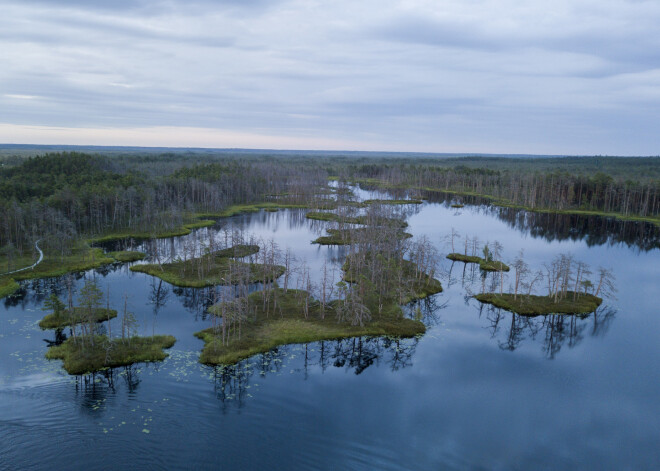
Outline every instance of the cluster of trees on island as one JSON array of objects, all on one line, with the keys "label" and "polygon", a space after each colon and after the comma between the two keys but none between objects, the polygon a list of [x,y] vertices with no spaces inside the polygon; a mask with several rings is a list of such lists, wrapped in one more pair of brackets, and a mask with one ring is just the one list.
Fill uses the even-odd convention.
[{"label": "cluster of trees on island", "polygon": [[[94,279],[88,279],[78,294],[78,306],[73,306],[72,281],[71,276],[67,277],[68,299],[67,305],[54,293],[44,302],[44,309],[50,313],[43,318],[39,325],[43,330],[56,330],[56,340],[50,347],[46,355],[48,359],[58,359],[63,361],[63,365],[67,372],[73,375],[79,375],[117,366],[130,365],[137,362],[146,362],[161,361],[168,356],[162,350],[170,348],[175,344],[175,338],[169,335],[155,335],[148,337],[138,337],[137,332],[138,325],[135,315],[127,309],[127,298],[124,299],[124,311],[120,321],[120,335],[112,336],[111,320],[117,317],[117,311],[109,308],[109,295],[105,297],[106,307],[104,307],[104,294]],[[98,325],[106,322],[107,333],[100,333]],[[70,333],[69,339],[63,332],[67,327]]]},{"label": "cluster of trees on island", "polygon": [[[518,253],[510,266],[496,259],[500,257],[503,249],[499,242],[485,243],[482,248],[477,237],[470,237],[465,235],[464,253],[453,252],[447,255],[449,260],[478,265],[480,272],[480,293],[473,296],[481,302],[491,304],[522,315],[536,315],[556,313],[577,314],[593,312],[602,302],[602,297],[613,296],[616,291],[613,271],[600,266],[596,272],[597,278],[592,281],[593,272],[588,264],[575,259],[572,254],[559,254],[550,263],[544,263],[542,269],[532,270],[525,260],[523,249]],[[504,292],[506,273],[512,271],[513,278],[509,292]],[[453,228],[449,237],[453,249],[459,235]],[[547,289],[547,295],[536,295],[534,288],[542,289],[544,282]],[[483,257],[475,255],[481,247]]]}]

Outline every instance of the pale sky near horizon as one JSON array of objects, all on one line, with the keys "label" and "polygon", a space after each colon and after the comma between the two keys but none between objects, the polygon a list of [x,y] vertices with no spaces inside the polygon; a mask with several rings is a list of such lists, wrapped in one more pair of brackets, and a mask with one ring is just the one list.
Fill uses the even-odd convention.
[{"label": "pale sky near horizon", "polygon": [[660,2],[656,0],[556,0],[552,2],[513,0],[251,0],[0,0],[0,143],[405,151],[563,154],[660,155]]}]

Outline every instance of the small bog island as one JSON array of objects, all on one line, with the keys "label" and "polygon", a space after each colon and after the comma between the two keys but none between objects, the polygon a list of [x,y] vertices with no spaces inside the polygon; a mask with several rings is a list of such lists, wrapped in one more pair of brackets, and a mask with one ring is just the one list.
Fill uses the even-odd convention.
[{"label": "small bog island", "polygon": [[[131,365],[135,363],[163,361],[168,355],[162,350],[171,348],[177,340],[171,335],[158,335],[143,337],[137,336],[137,321],[134,314],[125,309],[122,317],[118,335],[113,338],[110,326],[110,320],[117,318],[117,311],[101,307],[103,300],[103,294],[94,280],[88,280],[82,289],[79,298],[80,306],[67,308],[57,295],[51,295],[45,303],[44,308],[50,312],[39,323],[40,328],[57,330],[61,337],[64,327],[69,327],[70,337],[51,345],[46,354],[46,358],[53,360],[62,360],[64,369],[71,375],[83,375],[114,367]],[[107,334],[99,334],[98,325],[106,322]]]},{"label": "small bog island", "polygon": [[[598,278],[595,284],[590,278],[592,271],[587,264],[574,259],[572,255],[560,254],[549,264],[544,265],[545,270],[531,271],[524,259],[522,250],[513,262],[514,273],[513,292],[504,292],[504,270],[496,270],[500,273],[499,291],[484,292],[473,296],[479,301],[523,316],[533,316],[555,314],[578,315],[594,312],[602,303],[601,293],[611,293],[615,291],[613,282],[614,276],[610,271],[601,267],[598,271]],[[547,285],[548,295],[532,294],[534,287],[541,285],[544,280]],[[498,284],[496,273],[490,287],[497,288]],[[482,288],[486,286],[486,276],[483,276]]]}]

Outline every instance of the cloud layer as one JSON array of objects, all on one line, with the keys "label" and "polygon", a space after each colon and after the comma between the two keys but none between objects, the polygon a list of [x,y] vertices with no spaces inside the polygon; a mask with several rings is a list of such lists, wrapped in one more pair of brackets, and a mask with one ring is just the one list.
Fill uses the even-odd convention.
[{"label": "cloud layer", "polygon": [[508,0],[438,0],[360,1],[270,0],[116,1],[12,0],[3,2],[0,33],[0,142],[75,143],[159,145],[189,145],[201,138],[200,146],[320,148],[465,152],[655,155],[660,154],[660,29],[660,3],[653,0],[559,0],[549,3]]}]

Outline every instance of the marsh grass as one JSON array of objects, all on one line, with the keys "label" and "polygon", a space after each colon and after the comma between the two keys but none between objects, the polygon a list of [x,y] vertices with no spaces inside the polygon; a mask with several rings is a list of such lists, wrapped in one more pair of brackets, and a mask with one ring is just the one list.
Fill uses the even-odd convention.
[{"label": "marsh grass", "polygon": [[87,341],[83,349],[80,339],[77,343],[71,337],[59,345],[50,347],[46,354],[46,358],[50,360],[62,360],[64,369],[71,375],[81,375],[96,372],[108,368],[130,365],[135,363],[163,361],[169,355],[162,350],[171,348],[177,340],[172,336],[164,335],[150,337],[134,337],[126,339],[110,339],[106,336],[95,336],[93,346]]},{"label": "marsh grass", "polygon": [[508,272],[510,271],[510,267],[502,262],[500,261],[491,260],[489,261],[480,257],[476,256],[471,256],[458,253],[450,253],[445,257],[453,261],[458,261],[466,263],[474,263],[479,264],[479,268],[484,271],[488,271],[497,272],[501,271]]},{"label": "marsh grass", "polygon": [[515,313],[528,316],[532,316],[552,314],[586,314],[595,311],[602,304],[602,299],[593,295],[584,293],[575,293],[570,291],[566,293],[566,297],[555,302],[554,297],[550,296],[524,295],[518,294],[514,299],[514,294],[510,293],[499,294],[493,293],[485,293],[476,295],[475,298],[482,303],[487,303]]},{"label": "marsh grass", "polygon": [[[55,313],[46,315],[39,323],[39,327],[44,330],[51,329],[58,329],[83,323],[89,320],[87,310],[81,307],[74,307],[72,312],[68,310],[65,310],[58,314]],[[93,322],[100,323],[117,317],[117,311],[103,308],[97,308],[92,311]]]},{"label": "marsh grass", "polygon": [[[227,257],[215,257],[209,262],[201,262],[197,259],[170,263],[160,265],[156,264],[147,264],[133,265],[130,270],[136,272],[142,272],[159,278],[175,286],[199,288],[217,285],[226,285],[237,284],[241,279],[241,273],[249,269],[249,277],[247,281],[251,283],[263,281],[265,275],[268,280],[278,279],[284,272],[286,267],[275,265],[268,265],[264,268],[263,264],[251,264],[233,260]],[[202,273],[198,268],[200,263],[204,263],[205,268]]]},{"label": "marsh grass", "polygon": [[387,310],[387,314],[375,315],[373,320],[363,326],[338,321],[335,314],[336,301],[326,304],[323,319],[321,313],[321,305],[317,300],[310,301],[307,319],[303,313],[303,303],[307,293],[303,291],[289,289],[285,294],[283,289],[276,288],[277,292],[271,295],[265,310],[261,292],[252,293],[249,297],[249,311],[246,321],[241,324],[240,339],[237,332],[232,333],[229,341],[224,345],[218,331],[211,328],[196,333],[195,336],[203,340],[205,344],[199,361],[209,365],[232,364],[258,353],[266,352],[280,345],[339,339],[362,336],[386,336],[409,337],[423,334],[425,330],[424,324],[415,320],[404,318],[400,310]]},{"label": "marsh grass", "polygon": [[[360,236],[360,232],[368,229],[363,228],[359,228],[355,229],[327,229],[326,231],[328,235],[319,237],[312,242],[313,244],[326,245],[348,245],[351,243],[353,234],[354,235]],[[400,231],[395,235],[401,239],[411,238],[412,234]]]},{"label": "marsh grass", "polygon": [[146,258],[146,254],[142,252],[136,251],[116,251],[112,252],[108,252],[107,255],[111,257],[120,262],[131,262],[135,261],[142,260]]},{"label": "marsh grass", "polygon": [[10,295],[17,291],[21,286],[12,278],[8,277],[0,277],[0,298],[2,298]]}]

